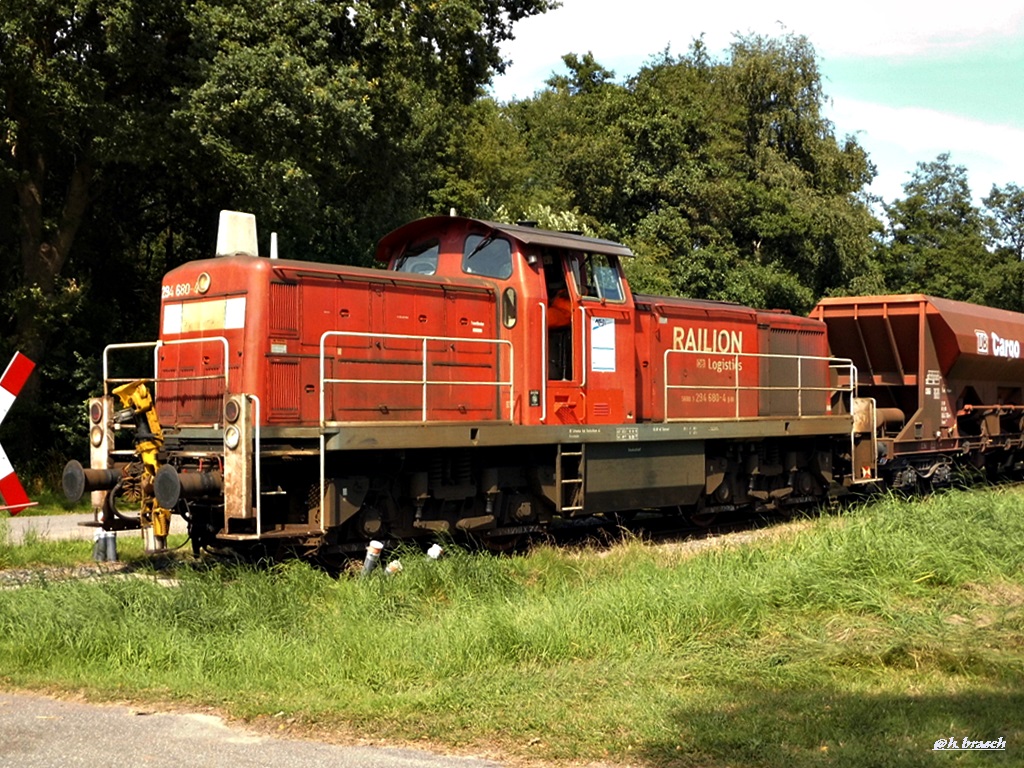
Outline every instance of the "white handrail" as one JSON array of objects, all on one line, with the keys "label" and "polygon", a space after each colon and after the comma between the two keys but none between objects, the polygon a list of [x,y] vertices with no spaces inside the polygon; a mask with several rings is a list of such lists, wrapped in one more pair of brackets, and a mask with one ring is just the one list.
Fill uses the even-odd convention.
[{"label": "white handrail", "polygon": [[585,389],[587,382],[587,370],[588,366],[587,353],[589,330],[587,326],[586,313],[586,307],[581,305],[580,309],[582,321],[580,325],[581,331],[581,360],[582,364],[581,381],[580,387]]},{"label": "white handrail", "polygon": [[[421,388],[421,421],[426,422],[428,413],[427,397],[430,386],[484,386],[500,388],[509,387],[509,419],[511,420],[514,407],[514,349],[510,340],[496,339],[478,339],[466,337],[446,337],[397,334],[379,334],[362,332],[326,331],[320,337],[319,362],[319,417],[321,430],[327,427],[325,396],[327,384],[367,384],[416,385]],[[334,337],[365,338],[372,340],[396,340],[415,341],[421,343],[421,377],[416,379],[326,378],[326,340]],[[428,342],[488,344],[508,348],[508,373],[506,379],[491,381],[434,380],[428,378]],[[362,362],[371,364],[379,361],[367,360]]]},{"label": "white handrail", "polygon": [[[156,384],[190,381],[199,381],[223,379],[225,393],[229,391],[229,343],[227,338],[223,336],[206,337],[172,340],[168,341],[162,340],[147,342],[120,343],[107,345],[103,350],[102,361],[104,396],[109,395],[112,390],[109,385],[113,383],[127,383],[139,380]],[[159,378],[159,352],[162,347],[170,346],[203,343],[218,342],[223,346],[223,374],[200,376],[184,376]],[[153,371],[151,377],[111,378],[109,374],[109,352],[130,349],[140,349],[153,347]]]},{"label": "white handrail", "polygon": [[[818,356],[729,352],[716,352],[705,350],[688,350],[666,349],[663,356],[664,385],[663,398],[663,417],[666,422],[683,420],[683,417],[669,418],[669,393],[676,390],[711,391],[733,390],[735,405],[735,419],[741,419],[740,392],[795,392],[797,396],[797,410],[794,416],[803,416],[803,392],[848,392],[853,394],[856,388],[855,367],[851,359]],[[731,369],[715,372],[720,374],[732,373],[732,381],[716,385],[674,384],[668,383],[670,355],[708,356],[729,359],[733,362]],[[773,359],[796,361],[796,385],[786,386],[740,385],[740,360],[746,358],[769,361]],[[851,371],[848,385],[804,386],[802,371],[804,362],[827,362],[830,369],[845,367]]]},{"label": "white handrail", "polygon": [[[102,358],[102,368],[104,388],[104,397],[110,394],[107,385],[110,380],[109,373],[109,364],[108,353],[115,350],[132,349],[136,349],[148,347],[156,347],[160,341],[155,341],[151,342],[121,343],[108,345],[104,348]],[[129,379],[117,379],[116,381],[123,383],[139,380],[139,377]],[[154,368],[153,377],[147,380],[152,381],[156,378],[156,368]]]},{"label": "white handrail", "polygon": [[261,458],[261,407],[260,398],[254,394],[247,394],[246,397],[253,401],[255,405],[254,433],[255,449],[254,459],[255,467],[256,524],[256,534],[257,538],[261,537],[261,509],[262,505]]},{"label": "white handrail", "polygon": [[547,383],[549,371],[549,366],[547,345],[548,337],[547,305],[543,302],[538,302],[541,312],[541,364],[540,368],[541,374],[541,405],[542,409],[540,419],[541,423],[546,422],[547,414]]},{"label": "white handrail", "polygon": [[[483,386],[509,387],[509,419],[514,417],[514,350],[509,340],[456,337],[419,336],[400,334],[376,334],[360,332],[328,331],[321,334],[319,352],[319,459],[321,520],[325,520],[326,486],[326,429],[327,425],[325,396],[327,384],[364,384],[421,385],[421,420],[426,423],[428,412],[427,401],[428,387],[432,385]],[[421,345],[421,378],[416,380],[374,379],[339,379],[326,377],[326,340],[333,337],[362,338],[373,340],[394,340],[419,341]],[[490,381],[435,381],[428,378],[427,356],[429,351],[426,344],[431,341],[450,343],[484,343],[507,347],[509,355],[508,380]],[[367,360],[369,364],[375,361]]]}]

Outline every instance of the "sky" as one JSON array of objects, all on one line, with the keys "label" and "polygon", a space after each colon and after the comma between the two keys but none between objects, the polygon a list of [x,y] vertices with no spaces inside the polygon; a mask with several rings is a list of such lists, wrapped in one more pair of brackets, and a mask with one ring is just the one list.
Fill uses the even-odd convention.
[{"label": "sky", "polygon": [[920,162],[930,162],[947,151],[953,164],[965,166],[976,203],[989,193],[993,185],[1024,184],[1024,0],[862,0],[852,5],[811,0],[715,0],[697,3],[675,0],[562,0],[562,8],[518,22],[513,29],[516,39],[503,44],[503,57],[512,62],[504,75],[496,77],[491,92],[499,101],[531,97],[553,73],[564,73],[562,54],[590,52],[622,82],[667,48],[674,54],[685,53],[694,39],[702,35],[710,53],[723,54],[737,34],[757,33],[776,37],[788,33],[806,36],[817,52],[828,103],[826,112],[840,140],[851,133],[867,151],[879,174],[869,190],[889,202],[904,196],[903,187]]}]

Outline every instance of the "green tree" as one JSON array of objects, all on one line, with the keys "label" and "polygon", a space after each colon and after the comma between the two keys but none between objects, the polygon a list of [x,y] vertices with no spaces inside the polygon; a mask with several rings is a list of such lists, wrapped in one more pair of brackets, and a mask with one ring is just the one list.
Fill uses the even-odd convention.
[{"label": "green tree", "polygon": [[[77,354],[94,358],[105,340],[152,336],[160,274],[180,261],[208,254],[218,208],[245,208],[278,225],[293,254],[312,258],[361,259],[381,232],[430,206],[437,148],[446,144],[485,82],[503,67],[498,46],[521,18],[548,10],[552,0],[450,0],[410,4],[400,0],[304,3],[275,0],[0,0],[0,222],[8,225],[0,236],[0,291],[8,314],[0,319],[2,346],[20,348],[43,365],[31,385],[47,382],[46,402],[80,402],[81,389],[73,389]],[[39,413],[35,423],[53,423],[52,413]],[[22,400],[40,399],[38,391],[26,391]]]},{"label": "green tree", "polygon": [[842,291],[857,277],[876,273],[872,235],[880,229],[863,189],[875,174],[865,152],[852,137],[839,141],[822,113],[825,98],[814,50],[804,37],[738,37],[724,60],[714,60],[699,39],[679,58],[665,51],[622,86],[589,55],[564,57],[569,74],[552,77],[546,91],[509,107],[539,170],[548,175],[542,186],[562,196],[561,206],[598,221],[607,235],[625,238],[639,257],[628,269],[637,289],[743,301],[806,312],[820,294]]},{"label": "green tree", "polygon": [[991,236],[994,243],[1007,257],[1024,262],[1024,189],[1015,184],[1011,183],[1002,188],[994,185],[988,197],[982,199],[991,219],[992,231]]},{"label": "green tree", "polygon": [[626,175],[630,160],[630,144],[622,129],[621,117],[628,103],[628,91],[613,82],[614,73],[600,66],[591,54],[568,54],[562,57],[569,74],[552,76],[547,83],[548,87],[532,98],[511,104],[505,109],[524,140],[531,157],[536,181],[531,202],[551,205],[554,209],[579,211],[592,222],[599,223],[603,234],[615,234],[622,219],[622,207],[627,201]]},{"label": "green tree", "polygon": [[438,153],[438,164],[435,171],[436,179],[430,191],[433,211],[444,212],[454,208],[459,214],[491,220],[501,219],[501,211],[523,214],[532,203],[549,199],[548,191],[538,185],[539,172],[522,135],[503,108],[490,98],[480,98],[466,110],[463,129],[449,132],[443,151]]},{"label": "green tree", "polygon": [[[759,271],[752,272],[755,281],[775,282],[769,274],[797,276],[797,284],[785,277],[779,283],[792,285],[779,293],[797,299],[801,293],[796,287],[804,285],[811,303],[818,296],[843,289],[856,276],[872,270],[871,234],[879,228],[862,188],[874,178],[874,168],[854,138],[837,139],[832,124],[823,115],[825,96],[815,50],[804,36],[787,35],[780,38],[740,37],[731,46],[729,65],[722,72],[725,98],[735,98],[740,107],[736,129],[741,134],[744,151],[739,157],[739,169],[746,177],[731,217],[732,239],[746,262],[754,261],[771,272],[758,278]],[[805,311],[810,305],[803,302],[789,307]]]},{"label": "green tree", "polygon": [[993,254],[997,262],[990,275],[985,296],[986,303],[1013,311],[1024,312],[1024,190],[1015,184],[1010,183],[1003,188],[993,186],[989,196],[983,198],[988,229],[988,248]]},{"label": "green tree", "polygon": [[953,164],[948,153],[942,153],[933,162],[920,162],[911,178],[903,187],[905,197],[885,207],[890,222],[888,240],[884,250],[886,278],[890,290],[899,293],[923,292],[952,299],[984,303],[991,290],[991,280],[998,258],[987,246],[985,217],[973,202],[965,167]]}]

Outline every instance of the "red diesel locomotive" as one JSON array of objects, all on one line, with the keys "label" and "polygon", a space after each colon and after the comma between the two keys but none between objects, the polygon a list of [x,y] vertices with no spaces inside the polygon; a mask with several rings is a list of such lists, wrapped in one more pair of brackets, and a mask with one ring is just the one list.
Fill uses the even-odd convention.
[{"label": "red diesel locomotive", "polygon": [[[417,220],[385,236],[375,254],[386,271],[257,256],[253,217],[224,211],[216,258],[192,261],[169,272],[163,281],[159,340],[148,344],[113,344],[104,351],[104,395],[89,402],[91,466],[69,461],[63,481],[69,498],[91,491],[97,516],[106,529],[141,527],[151,550],[163,547],[173,513],[186,519],[194,547],[278,542],[326,554],[357,550],[369,539],[399,539],[463,531],[493,542],[541,529],[553,519],[657,507],[703,517],[738,508],[781,508],[823,500],[884,476],[898,484],[949,477],[945,469],[963,450],[1000,452],[1000,463],[1015,458],[1021,444],[1017,369],[986,368],[989,378],[1007,380],[993,391],[977,386],[961,406],[950,389],[974,370],[950,371],[950,363],[902,354],[902,341],[891,341],[900,375],[891,378],[879,351],[899,329],[869,327],[867,298],[850,304],[822,302],[812,320],[724,303],[632,294],[620,262],[632,254],[622,244],[570,234],[451,216]],[[139,348],[152,348],[152,370],[114,377],[115,360]],[[920,345],[931,345],[924,297],[915,297]],[[891,315],[903,297],[889,297],[884,314]],[[827,330],[838,327],[842,341],[832,338],[832,358]],[[870,385],[869,397],[857,397],[857,383]],[[931,421],[933,400],[947,403]]]}]

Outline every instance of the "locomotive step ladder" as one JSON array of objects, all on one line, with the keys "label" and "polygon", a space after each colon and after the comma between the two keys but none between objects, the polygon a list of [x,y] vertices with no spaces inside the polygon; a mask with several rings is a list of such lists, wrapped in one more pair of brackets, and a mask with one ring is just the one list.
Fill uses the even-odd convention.
[{"label": "locomotive step ladder", "polygon": [[556,463],[556,487],[558,491],[558,511],[572,516],[584,510],[584,481],[585,459],[583,444],[559,444]]}]

